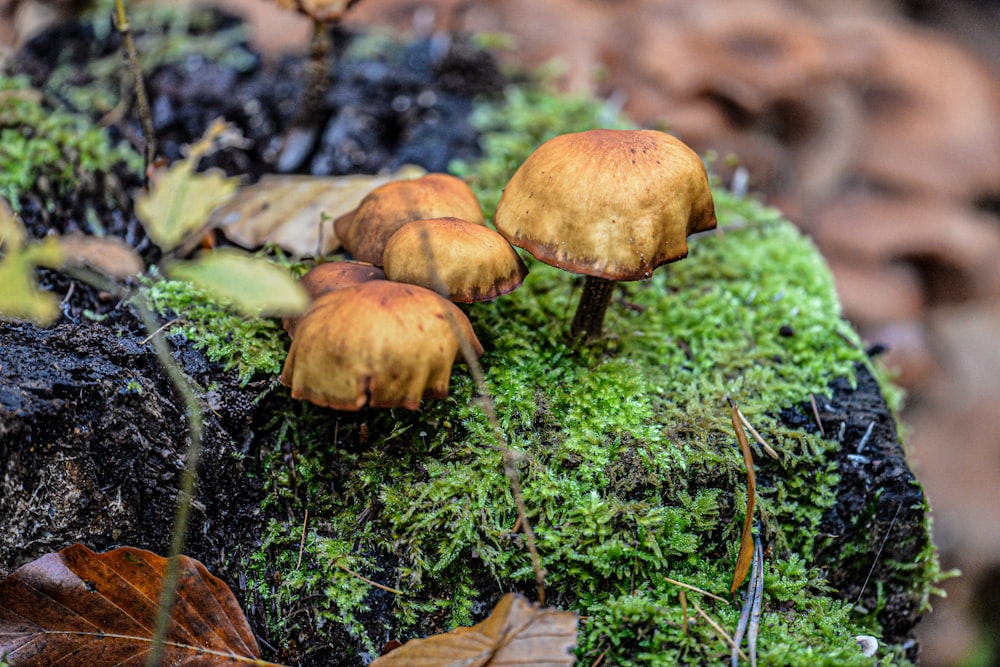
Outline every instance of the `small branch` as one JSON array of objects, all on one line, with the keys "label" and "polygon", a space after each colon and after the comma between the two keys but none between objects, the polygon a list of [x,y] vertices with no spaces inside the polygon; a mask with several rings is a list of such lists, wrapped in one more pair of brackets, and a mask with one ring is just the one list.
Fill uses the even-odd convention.
[{"label": "small branch", "polygon": [[113,22],[123,41],[124,53],[125,58],[133,74],[140,121],[144,136],[144,178],[148,178],[150,168],[154,161],[156,152],[155,137],[152,116],[148,97],[141,68],[139,64],[137,52],[124,4],[124,0],[115,0],[116,11],[113,15]]},{"label": "small branch", "polygon": [[734,648],[743,659],[750,660],[742,650],[737,647],[732,639],[719,624],[706,614],[701,608],[696,601],[692,601],[692,605],[694,606],[696,613],[706,620],[709,624],[726,643],[732,648]]},{"label": "small branch", "polygon": [[710,597],[720,602],[727,603],[728,600],[697,587],[668,577],[663,578],[667,582]]},{"label": "small branch", "polygon": [[333,564],[340,569],[360,580],[372,586],[384,591],[394,594],[402,596],[403,592],[378,583],[350,569],[337,561]]}]

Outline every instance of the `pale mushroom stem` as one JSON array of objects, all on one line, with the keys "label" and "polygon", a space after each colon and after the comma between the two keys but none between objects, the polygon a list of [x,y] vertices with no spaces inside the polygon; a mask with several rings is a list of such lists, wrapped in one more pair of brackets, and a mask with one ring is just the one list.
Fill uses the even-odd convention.
[{"label": "pale mushroom stem", "polygon": [[612,296],[616,281],[588,275],[585,280],[583,291],[571,328],[571,337],[575,340],[589,341],[600,336],[606,311]]}]

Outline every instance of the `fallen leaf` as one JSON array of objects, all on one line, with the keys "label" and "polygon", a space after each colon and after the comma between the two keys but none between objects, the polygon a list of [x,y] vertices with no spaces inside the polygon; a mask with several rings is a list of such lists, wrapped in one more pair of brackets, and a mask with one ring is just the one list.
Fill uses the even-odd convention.
[{"label": "fallen leaf", "polygon": [[145,264],[136,251],[129,245],[120,239],[109,237],[97,237],[81,234],[73,234],[55,238],[64,255],[65,265],[85,267],[112,279],[123,280],[141,273],[145,270]]},{"label": "fallen leaf", "polygon": [[511,593],[504,596],[489,617],[475,626],[459,628],[447,633],[423,639],[412,640],[374,661],[370,667],[476,667],[508,665],[532,666],[543,665],[547,666],[572,665],[575,659],[571,651],[577,641],[577,617],[575,613],[539,607],[520,595]]},{"label": "fallen leaf", "polygon": [[[152,646],[153,625],[167,560],[148,551],[127,547],[97,554],[79,544],[51,553],[25,565],[0,582],[0,659],[12,667],[58,665],[65,667],[142,666]],[[162,664],[191,666],[272,665],[259,659],[259,648],[231,591],[223,582],[210,574],[199,561],[182,556],[176,602],[166,638]]]},{"label": "fallen leaf", "polygon": [[240,189],[231,201],[214,211],[209,220],[209,227],[218,227],[230,241],[248,249],[257,249],[269,242],[296,256],[324,256],[334,251],[341,245],[333,229],[333,219],[354,209],[368,193],[387,182],[418,177],[427,172],[419,167],[407,165],[392,174],[376,175],[353,175],[334,177],[320,177],[293,175],[267,175],[255,184]]},{"label": "fallen leaf", "polygon": [[23,244],[26,238],[26,231],[21,223],[15,215],[8,202],[0,196],[0,250],[6,245],[8,252],[13,248],[20,248]]},{"label": "fallen leaf", "polygon": [[174,163],[168,168],[155,173],[150,191],[137,197],[135,201],[135,212],[152,239],[161,249],[168,251],[177,247],[192,233],[203,227],[211,212],[231,198],[238,186],[238,179],[225,176],[221,170],[213,169],[199,173],[195,172],[199,160],[212,150],[217,141],[231,131],[226,124],[216,121],[209,128],[201,140],[188,148],[186,157]]},{"label": "fallen leaf", "polygon": [[62,264],[63,255],[57,243],[50,239],[29,242],[27,232],[4,198],[0,198],[0,251],[0,286],[0,319],[29,320],[41,326],[48,326],[59,313],[58,300],[53,294],[39,290],[34,278],[34,269],[38,266],[57,268]]},{"label": "fallen leaf", "polygon": [[754,543],[752,532],[753,518],[756,500],[756,487],[754,465],[751,450],[739,416],[740,415],[737,405],[730,398],[730,403],[732,407],[732,420],[747,471],[747,505],[741,537],[741,542],[731,587],[731,594],[741,585],[749,570],[753,559]]},{"label": "fallen leaf", "polygon": [[269,315],[297,315],[305,310],[309,302],[308,295],[291,273],[273,262],[262,258],[253,257],[233,249],[222,249],[189,261],[173,261],[164,268],[167,275],[173,279],[184,280],[208,291],[220,300],[231,302],[234,308],[241,313],[254,316]]}]

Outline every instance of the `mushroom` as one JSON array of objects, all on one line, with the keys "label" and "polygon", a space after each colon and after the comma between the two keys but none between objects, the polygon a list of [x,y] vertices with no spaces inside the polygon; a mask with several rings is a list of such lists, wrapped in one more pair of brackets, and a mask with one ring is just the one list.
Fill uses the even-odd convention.
[{"label": "mushroom", "polygon": [[[319,297],[329,292],[375,280],[385,279],[385,273],[380,269],[368,263],[352,261],[324,262],[314,267],[301,277],[300,282],[312,302]],[[286,316],[283,320],[283,327],[290,337],[294,337],[294,331],[301,316]]]},{"label": "mushroom", "polygon": [[528,271],[520,257],[503,236],[488,227],[449,217],[410,222],[399,229],[388,241],[383,257],[384,274],[390,280],[418,285],[435,290],[455,302],[464,303],[491,300],[516,289],[522,282]]},{"label": "mushroom", "polygon": [[510,241],[549,265],[586,275],[584,290],[571,327],[572,338],[591,339],[599,335],[615,281],[647,279],[659,265],[684,258],[687,254],[687,235],[716,227],[715,209],[704,164],[696,153],[670,134],[648,130],[591,130],[560,136],[545,142],[528,157],[508,183],[500,199],[495,216],[496,229]]},{"label": "mushroom", "polygon": [[486,225],[479,202],[472,190],[463,180],[447,174],[433,173],[415,179],[391,182],[377,188],[367,195],[355,210],[339,217],[335,223],[335,233],[354,259],[380,265],[386,244],[391,236],[406,223],[417,220],[444,217],[456,217],[475,224]]},{"label": "mushroom", "polygon": [[443,398],[447,396],[452,365],[461,355],[463,346],[479,356],[484,352],[468,319],[457,306],[425,288],[389,281],[376,280],[330,292],[319,297],[299,322],[281,376],[281,382],[290,387],[292,397],[339,410],[357,411],[367,404],[374,407],[419,409],[422,398]]}]

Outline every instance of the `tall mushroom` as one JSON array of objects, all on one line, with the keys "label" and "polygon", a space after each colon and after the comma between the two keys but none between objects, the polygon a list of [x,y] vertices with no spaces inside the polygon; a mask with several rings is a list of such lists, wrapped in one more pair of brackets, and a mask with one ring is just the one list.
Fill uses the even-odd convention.
[{"label": "tall mushroom", "polygon": [[383,256],[385,275],[390,280],[419,285],[437,291],[454,302],[463,303],[492,300],[517,288],[522,282],[528,271],[518,254],[505,238],[490,228],[455,218],[439,218],[410,222],[399,229],[389,240]]},{"label": "tall mushroom", "polygon": [[443,398],[447,396],[452,365],[461,355],[463,346],[470,348],[477,357],[484,352],[468,319],[457,306],[429,290],[417,286],[381,280],[373,281],[333,291],[319,297],[297,324],[295,335],[281,375],[281,382],[290,387],[293,397],[338,410],[357,411],[367,404],[374,407],[401,407],[417,411],[422,398]]},{"label": "tall mushroom", "polygon": [[605,312],[610,301],[615,281],[648,279],[656,267],[687,256],[687,235],[716,227],[714,204],[703,162],[693,150],[669,134],[648,130],[600,130],[558,136],[542,144],[525,160],[504,189],[495,216],[496,229],[513,244],[525,249],[544,263],[587,276],[571,330],[573,338],[593,339],[601,333]]},{"label": "tall mushroom", "polygon": [[354,210],[338,218],[335,223],[335,233],[354,259],[381,266],[384,249],[389,239],[400,227],[415,220],[448,217],[459,218],[475,224],[484,225],[485,219],[476,195],[463,180],[447,174],[431,173],[418,178],[387,183],[370,192]]}]

